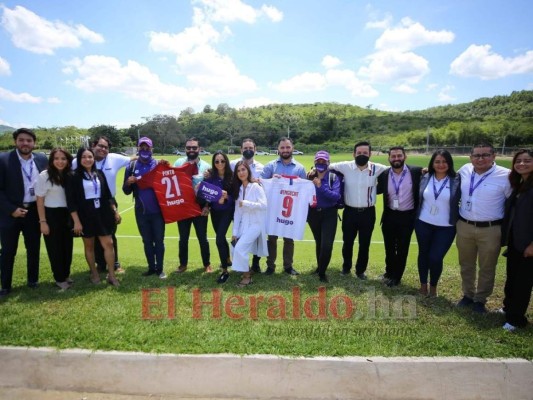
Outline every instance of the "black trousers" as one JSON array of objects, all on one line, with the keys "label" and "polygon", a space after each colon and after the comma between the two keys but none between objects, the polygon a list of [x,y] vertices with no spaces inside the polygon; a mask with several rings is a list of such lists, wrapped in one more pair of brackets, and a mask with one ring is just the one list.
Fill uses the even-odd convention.
[{"label": "black trousers", "polygon": [[310,208],[309,211],[307,220],[315,240],[315,252],[317,263],[317,268],[319,276],[324,276],[330,262],[336,233],[338,216],[336,207],[332,207],[330,208],[322,209]]},{"label": "black trousers", "polygon": [[191,227],[191,225],[194,225],[195,231],[199,242],[203,266],[206,267],[210,265],[210,250],[207,238],[207,232],[208,216],[198,216],[177,222],[179,234],[179,254],[180,266],[187,266],[188,262],[188,245]]},{"label": "black trousers", "polygon": [[385,273],[388,278],[400,282],[405,271],[412,233],[413,233],[416,214],[415,210],[401,211],[387,209],[384,211],[381,228],[383,234],[385,249],[385,262],[386,266]]},{"label": "black trousers", "polygon": [[507,276],[504,289],[505,298],[503,303],[507,322],[512,325],[518,327],[525,327],[528,322],[526,315],[531,296],[533,285],[533,257],[524,258],[522,253],[516,250],[510,242],[508,248],[506,268],[507,270]]},{"label": "black trousers", "polygon": [[376,218],[375,207],[361,208],[354,208],[346,206],[343,213],[342,229],[343,233],[343,245],[342,249],[343,261],[343,271],[348,273],[351,269],[353,254],[353,246],[358,233],[360,238],[358,239],[359,247],[357,259],[355,266],[356,274],[361,274],[365,272],[367,268],[369,256],[369,248]]},{"label": "black trousers", "polygon": [[218,251],[222,268],[226,269],[231,263],[229,246],[226,238],[227,232],[232,221],[234,212],[233,208],[225,210],[211,210],[211,219],[212,225],[216,235],[216,244]]},{"label": "black trousers", "polygon": [[10,222],[0,228],[0,241],[1,245],[0,264],[0,272],[2,289],[11,289],[14,264],[15,257],[17,253],[20,233],[22,233],[26,250],[27,264],[27,283],[37,283],[39,279],[39,270],[40,240],[41,236],[38,215],[36,205],[34,202],[28,209],[27,215],[22,218],[10,218]]},{"label": "black trousers", "polygon": [[45,207],[45,213],[50,232],[48,235],[44,235],[44,239],[53,275],[56,282],[65,282],[70,275],[73,247],[73,236],[69,222],[70,218],[70,214],[67,208],[51,208]]}]

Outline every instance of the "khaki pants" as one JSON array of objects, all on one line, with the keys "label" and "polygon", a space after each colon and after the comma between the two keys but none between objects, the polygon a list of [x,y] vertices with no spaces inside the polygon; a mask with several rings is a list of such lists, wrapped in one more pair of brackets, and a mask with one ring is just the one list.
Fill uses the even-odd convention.
[{"label": "khaki pants", "polygon": [[[283,265],[284,269],[289,269],[293,267],[294,244],[294,240],[289,238],[283,238],[284,243],[283,248]],[[278,236],[269,235],[268,238],[268,243],[267,241],[269,255],[267,257],[267,267],[275,270],[276,266],[277,252],[277,242]]]},{"label": "khaki pants", "polygon": [[[494,285],[496,267],[501,247],[501,226],[495,226],[478,228],[459,219],[457,226],[457,230],[456,243],[458,251],[461,273],[463,294],[476,302],[485,303],[487,299],[492,293]],[[479,271],[477,271],[476,261],[479,265]],[[477,288],[476,285],[476,272],[477,274]]]}]

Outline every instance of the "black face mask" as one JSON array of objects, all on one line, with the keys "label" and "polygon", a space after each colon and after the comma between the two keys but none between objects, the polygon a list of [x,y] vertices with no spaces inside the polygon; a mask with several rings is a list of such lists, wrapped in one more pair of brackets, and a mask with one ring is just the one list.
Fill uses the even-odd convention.
[{"label": "black face mask", "polygon": [[253,150],[244,150],[243,153],[242,152],[244,158],[250,160],[248,159],[252,159],[254,157],[255,153]]},{"label": "black face mask", "polygon": [[368,163],[369,159],[369,156],[363,155],[359,155],[355,157],[355,161],[358,166],[364,166]]},{"label": "black face mask", "polygon": [[187,151],[186,154],[188,159],[190,160],[194,160],[198,158],[199,154],[199,152],[195,151]]}]

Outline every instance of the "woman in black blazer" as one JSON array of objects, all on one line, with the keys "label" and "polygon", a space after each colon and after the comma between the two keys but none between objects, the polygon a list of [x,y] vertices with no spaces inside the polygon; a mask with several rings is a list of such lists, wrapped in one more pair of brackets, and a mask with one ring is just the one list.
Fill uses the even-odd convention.
[{"label": "woman in black blazer", "polygon": [[503,311],[506,317],[506,322],[503,328],[509,331],[513,331],[517,328],[525,327],[528,322],[526,315],[531,296],[533,285],[533,150],[521,149],[513,156],[512,168],[509,178],[513,191],[506,203],[504,219],[502,227],[502,245],[507,247],[507,251],[504,253],[507,257],[506,267],[507,271],[507,277],[504,290],[505,294]]},{"label": "woman in black blazer", "polygon": [[[114,223],[120,218],[114,203],[104,174],[96,169],[93,150],[89,148],[80,148],[76,154],[77,167],[72,177],[68,182],[66,191],[68,208],[74,221],[73,233],[77,236],[81,235],[83,240],[85,256],[91,272],[91,280],[94,284],[101,282],[95,265],[94,246],[95,236],[99,240],[104,250],[104,257],[107,265],[114,265],[115,254],[111,235]],[[114,269],[110,267],[107,282],[118,287],[119,283],[115,276]]]}]

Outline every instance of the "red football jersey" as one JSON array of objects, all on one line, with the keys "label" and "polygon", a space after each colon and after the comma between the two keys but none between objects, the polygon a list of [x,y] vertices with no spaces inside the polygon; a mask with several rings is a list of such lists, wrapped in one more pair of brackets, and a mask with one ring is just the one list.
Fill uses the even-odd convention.
[{"label": "red football jersey", "polygon": [[198,169],[196,164],[185,164],[179,167],[173,167],[159,163],[151,172],[144,174],[138,182],[139,188],[153,188],[157,198],[165,223],[170,223],[194,217],[201,215],[201,208],[197,202],[192,182],[192,175],[198,174]]}]

